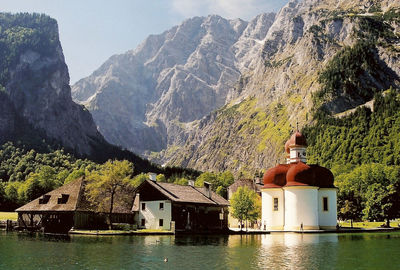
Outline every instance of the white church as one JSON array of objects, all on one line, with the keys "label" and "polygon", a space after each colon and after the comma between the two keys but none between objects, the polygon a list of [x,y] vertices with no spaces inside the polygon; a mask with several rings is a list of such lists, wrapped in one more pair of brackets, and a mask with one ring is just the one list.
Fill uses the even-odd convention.
[{"label": "white church", "polygon": [[263,180],[264,185],[261,191],[262,197],[262,215],[261,222],[264,230],[281,230],[288,231],[330,229],[335,229],[337,224],[337,189],[334,185],[334,179],[333,175],[329,169],[316,165],[308,165],[306,161],[306,149],[307,145],[305,137],[297,130],[285,144],[285,150],[287,154],[287,164],[280,164],[266,171]]}]

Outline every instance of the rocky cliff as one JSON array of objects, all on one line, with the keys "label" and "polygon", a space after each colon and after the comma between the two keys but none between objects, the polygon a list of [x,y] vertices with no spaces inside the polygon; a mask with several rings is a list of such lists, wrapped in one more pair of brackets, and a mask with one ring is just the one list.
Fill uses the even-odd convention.
[{"label": "rocky cliff", "polygon": [[399,5],[391,1],[291,1],[277,14],[276,19],[267,34],[262,53],[254,69],[240,77],[241,84],[236,89],[236,96],[224,107],[199,122],[188,138],[184,147],[169,157],[170,162],[177,165],[192,167],[202,170],[229,170],[252,174],[258,170],[267,168],[284,161],[283,145],[298,122],[299,128],[311,122],[315,113],[321,110],[334,114],[342,112],[367,102],[373,98],[374,93],[393,87],[398,89],[400,76],[398,60],[400,56]]},{"label": "rocky cliff", "polygon": [[[105,136],[143,154],[148,150],[159,152],[152,157],[161,162],[204,170],[230,170],[251,175],[257,170],[264,169],[284,160],[283,145],[292,130],[312,122],[314,115],[321,112],[335,114],[343,112],[370,101],[376,92],[399,87],[400,30],[399,1],[292,0],[276,15],[261,15],[248,24],[240,20],[228,21],[215,16],[191,19],[161,35],[150,37],[136,50],[123,55],[114,56],[90,77],[78,82],[73,88],[74,97],[89,107]],[[187,29],[196,24],[195,29],[205,29],[199,32],[182,30]],[[119,138],[128,135],[125,141]],[[215,35],[221,31],[223,35]]]},{"label": "rocky cliff", "polygon": [[239,20],[227,20],[218,16],[198,17],[187,20],[181,24],[159,35],[150,36],[137,48],[124,54],[113,56],[89,77],[81,80],[72,87],[73,98],[88,108],[92,114],[100,130],[107,140],[141,154],[147,154],[173,148],[184,144],[195,123],[202,118],[225,104],[232,94],[233,87],[243,72],[247,72],[261,50],[263,40],[274,19],[275,14],[261,14],[250,22]]},{"label": "rocky cliff", "polygon": [[93,147],[97,147],[101,144],[107,144],[102,136],[98,131],[90,113],[82,106],[77,104],[72,101],[69,83],[69,75],[58,36],[58,27],[56,21],[45,15],[33,14],[16,14],[16,15],[1,13],[0,18],[0,91],[1,96],[0,103],[0,139],[2,143],[8,140],[18,141],[23,137],[37,140],[38,145],[43,140],[50,140],[61,146],[71,150],[80,155],[88,156],[94,154]]}]

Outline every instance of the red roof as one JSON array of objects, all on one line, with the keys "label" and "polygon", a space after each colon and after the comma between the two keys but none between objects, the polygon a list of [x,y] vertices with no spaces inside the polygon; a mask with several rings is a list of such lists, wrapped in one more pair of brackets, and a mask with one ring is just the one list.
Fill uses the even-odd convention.
[{"label": "red roof", "polygon": [[318,165],[308,165],[302,162],[290,164],[280,164],[275,167],[268,170],[264,175],[264,188],[272,188],[294,186],[314,186],[322,188],[334,188],[334,179],[333,175],[329,169],[322,167]]},{"label": "red roof", "polygon": [[307,146],[306,138],[298,131],[296,131],[285,144],[285,149],[286,153],[290,153],[290,147],[293,146],[297,145],[302,146]]},{"label": "red roof", "polygon": [[279,165],[266,171],[263,178],[264,188],[274,188],[278,187],[279,188],[285,185],[286,183],[286,174],[289,169],[290,165],[288,164],[279,164]]}]

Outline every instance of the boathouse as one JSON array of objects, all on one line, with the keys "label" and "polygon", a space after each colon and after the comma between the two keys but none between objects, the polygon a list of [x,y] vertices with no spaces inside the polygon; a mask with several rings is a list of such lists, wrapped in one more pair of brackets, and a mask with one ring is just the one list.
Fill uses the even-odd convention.
[{"label": "boathouse", "polygon": [[[19,208],[15,210],[18,214],[18,227],[30,230],[34,230],[41,229],[45,232],[51,232],[66,233],[73,227],[76,229],[98,229],[107,228],[107,220],[108,214],[104,213],[97,213],[86,198],[85,191],[86,182],[83,177],[76,180],[51,191]],[[110,222],[117,223],[129,223],[133,224],[135,214],[131,212],[132,200],[128,205],[124,206],[119,204],[114,207]]]},{"label": "boathouse", "polygon": [[136,189],[133,210],[138,213],[135,217],[139,228],[144,229],[153,229],[174,230],[177,232],[187,231],[194,232],[218,231],[228,229],[228,210],[229,202],[222,197],[213,192],[209,183],[205,182],[202,188],[194,186],[194,181],[189,181],[189,185],[184,186],[171,183],[157,182],[153,176],[153,180],[146,180]]},{"label": "boathouse", "polygon": [[264,185],[262,189],[262,225],[265,230],[283,230],[287,231],[302,230],[335,229],[337,222],[337,189],[334,185],[334,177],[330,170],[315,164],[307,164],[306,153],[307,142],[305,137],[297,130],[285,144],[285,149],[287,156],[287,163],[278,165],[266,171],[263,180]]}]

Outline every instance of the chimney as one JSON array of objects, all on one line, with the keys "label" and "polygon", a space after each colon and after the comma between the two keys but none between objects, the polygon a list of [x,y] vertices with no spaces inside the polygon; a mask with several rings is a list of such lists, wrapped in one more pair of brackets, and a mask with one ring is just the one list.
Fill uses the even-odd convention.
[{"label": "chimney", "polygon": [[156,173],[149,173],[149,179],[152,181],[156,182]]},{"label": "chimney", "polygon": [[206,190],[206,196],[209,198],[211,198],[211,183],[208,182],[204,182],[204,186]]}]

